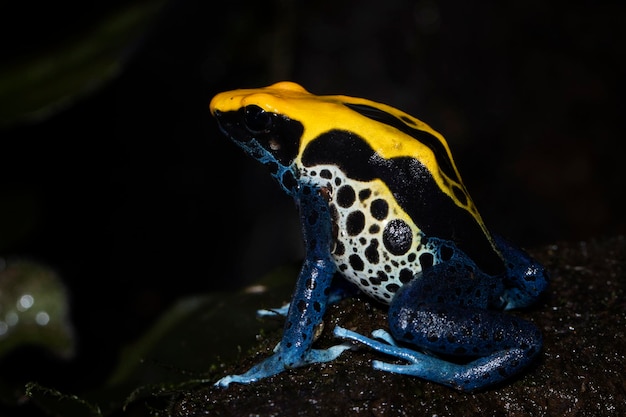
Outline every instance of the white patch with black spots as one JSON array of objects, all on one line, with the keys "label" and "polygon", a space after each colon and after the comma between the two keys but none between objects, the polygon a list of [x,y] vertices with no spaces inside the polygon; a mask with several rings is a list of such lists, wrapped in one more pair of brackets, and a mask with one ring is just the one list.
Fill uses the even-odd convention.
[{"label": "white patch with black spots", "polygon": [[389,304],[397,290],[409,281],[424,268],[440,262],[437,250],[430,245],[422,245],[423,235],[420,230],[396,202],[389,190],[382,181],[376,180],[369,182],[356,181],[346,177],[338,167],[331,165],[300,169],[300,180],[326,189],[333,223],[334,245],[331,251],[338,270],[350,281],[356,284],[363,292],[384,303]]}]

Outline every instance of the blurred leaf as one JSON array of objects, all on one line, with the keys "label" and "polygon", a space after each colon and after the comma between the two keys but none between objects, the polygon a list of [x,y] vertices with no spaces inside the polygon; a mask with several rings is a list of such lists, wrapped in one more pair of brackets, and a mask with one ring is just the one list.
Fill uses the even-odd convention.
[{"label": "blurred leaf", "polygon": [[210,368],[220,362],[236,359],[240,352],[255,344],[255,340],[260,330],[266,331],[282,327],[283,318],[258,320],[255,313],[258,309],[279,307],[289,300],[298,271],[294,268],[285,267],[271,273],[257,284],[236,292],[225,292],[191,297],[180,300],[162,316],[160,320],[138,341],[124,350],[117,368],[109,380],[108,385],[138,385],[157,382],[177,382],[204,375]]},{"label": "blurred leaf", "polygon": [[74,354],[74,333],[69,318],[69,311],[68,300],[65,287],[56,273],[46,266],[25,259],[8,259],[0,258],[0,356],[22,345],[37,345],[47,348],[59,356],[67,358]]},{"label": "blurred leaf", "polygon": [[153,404],[160,400],[167,401],[175,393],[198,384],[211,384],[220,363],[234,360],[243,352],[255,345],[258,334],[282,327],[284,321],[282,317],[258,320],[255,313],[258,309],[279,307],[289,300],[298,270],[294,267],[285,267],[271,273],[257,284],[236,292],[227,292],[189,297],[181,300],[171,307],[144,336],[123,351],[116,369],[105,384],[94,392],[84,393],[79,397],[62,394],[53,389],[31,383],[28,387],[28,394],[41,409],[53,415],[81,416],[106,415],[124,409],[128,415],[145,415],[146,410],[152,408],[165,408],[165,404]]}]

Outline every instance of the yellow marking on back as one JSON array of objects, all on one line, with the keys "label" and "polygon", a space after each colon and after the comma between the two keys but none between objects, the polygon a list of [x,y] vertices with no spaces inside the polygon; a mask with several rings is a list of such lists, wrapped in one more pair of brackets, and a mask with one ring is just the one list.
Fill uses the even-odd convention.
[{"label": "yellow marking on back", "polygon": [[[413,128],[427,132],[438,140],[447,154],[457,178],[461,178],[453,159],[447,142],[443,136],[419,119],[388,105],[365,99],[341,95],[313,95],[301,86],[292,82],[284,81],[262,88],[233,90],[217,94],[210,103],[211,114],[218,110],[222,112],[235,111],[250,105],[255,105],[268,112],[279,114],[302,123],[304,129],[298,154],[298,160],[311,141],[315,140],[320,134],[337,129],[353,132],[365,140],[378,154],[387,159],[398,157],[411,157],[416,159],[428,169],[440,189],[454,201],[456,205],[470,212],[480,226],[487,237],[491,238],[477,210],[463,184],[445,175],[440,168],[433,151],[423,143],[391,126],[371,119],[358,113],[343,104],[348,103],[374,107],[401,119],[409,119],[414,122]],[[465,204],[457,198],[449,184],[455,185],[465,193],[467,200]]]},{"label": "yellow marking on back", "polygon": [[[315,96],[294,82],[280,82],[268,87],[253,89],[242,89],[221,93],[215,96],[210,104],[211,112],[218,110],[223,112],[234,111],[249,105],[256,105],[269,112],[280,114],[303,123],[304,133],[301,140],[300,153],[320,134],[332,129],[348,130],[359,135],[367,141],[378,154],[387,159],[400,156],[409,156],[417,159],[426,166],[433,175],[437,176],[439,171],[435,156],[431,149],[420,142],[392,127],[360,115],[342,104],[347,103],[366,105],[378,108],[399,118],[408,118],[415,122],[415,128],[429,133],[437,138],[442,144],[451,160],[452,156],[446,141],[441,135],[425,123],[390,106],[364,99],[340,95]],[[442,189],[446,188],[440,178],[435,178]],[[456,174],[460,177],[456,168],[453,163]]]}]

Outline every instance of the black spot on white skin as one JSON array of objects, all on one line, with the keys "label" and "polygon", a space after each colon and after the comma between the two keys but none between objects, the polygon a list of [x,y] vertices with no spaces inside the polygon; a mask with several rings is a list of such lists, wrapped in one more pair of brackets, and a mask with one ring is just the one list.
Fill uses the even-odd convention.
[{"label": "black spot on white skin", "polygon": [[344,254],[345,252],[345,247],[342,242],[337,241],[335,244],[335,249],[334,247],[333,253],[338,256],[340,256]]},{"label": "black spot on white skin", "polygon": [[379,260],[378,244],[379,246],[378,240],[374,239],[373,238],[369,245],[365,250],[365,255],[368,262],[372,264],[378,264]]},{"label": "black spot on white skin", "polygon": [[395,284],[391,283],[393,284],[389,284],[385,286],[386,290],[392,293],[394,293],[400,288],[399,285]]},{"label": "black spot on white skin", "polygon": [[431,253],[423,253],[419,258],[420,264],[422,268],[422,269],[426,269],[432,266],[434,261],[433,256]]},{"label": "black spot on white skin", "polygon": [[410,226],[402,220],[398,219],[395,219],[387,223],[383,232],[383,243],[388,251],[395,255],[403,255],[410,249],[412,242],[412,232]]},{"label": "black spot on white skin", "polygon": [[350,265],[354,271],[361,271],[364,269],[364,265],[363,261],[359,255],[353,254],[354,255],[350,255],[349,260]]},{"label": "black spot on white skin", "polygon": [[346,225],[346,230],[350,236],[355,236],[361,233],[365,226],[365,217],[362,212],[357,210],[352,212],[347,216]]},{"label": "black spot on white skin", "polygon": [[359,192],[359,199],[360,201],[364,201],[368,199],[371,195],[371,190],[369,189],[364,189]]},{"label": "black spot on white skin", "polygon": [[374,285],[380,285],[381,283],[389,280],[389,278],[386,273],[382,271],[378,271],[376,275],[376,277],[372,277],[370,278],[370,282]]},{"label": "black spot on white skin", "polygon": [[385,200],[381,199],[377,199],[372,202],[370,207],[370,211],[373,217],[378,220],[383,220],[387,217],[389,210],[388,204]]},{"label": "black spot on white skin", "polygon": [[337,196],[336,198],[337,204],[341,207],[345,208],[349,208],[356,200],[356,195],[354,190],[351,186],[345,185],[339,188],[337,192]]},{"label": "black spot on white skin", "polygon": [[400,271],[399,276],[400,282],[402,282],[404,284],[408,283],[413,277],[413,271],[412,271],[409,269],[405,268]]}]

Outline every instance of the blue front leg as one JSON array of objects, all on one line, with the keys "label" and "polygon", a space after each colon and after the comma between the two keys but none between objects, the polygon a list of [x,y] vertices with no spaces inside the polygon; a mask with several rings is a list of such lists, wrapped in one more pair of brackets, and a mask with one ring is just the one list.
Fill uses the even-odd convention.
[{"label": "blue front leg", "polygon": [[[374,367],[384,371],[415,376],[462,390],[470,391],[486,387],[502,381],[517,373],[531,362],[541,349],[543,336],[532,323],[496,310],[506,307],[501,299],[505,291],[498,279],[482,274],[470,260],[454,260],[436,265],[422,272],[397,292],[389,310],[389,321],[392,336],[376,333],[383,341],[374,340],[341,328],[335,329],[335,336],[360,342],[382,353],[397,357],[409,363],[395,364],[374,361]],[[411,346],[418,347],[420,351],[413,350]]]},{"label": "blue front leg", "polygon": [[311,349],[316,337],[316,333],[320,328],[328,301],[332,279],[337,268],[330,256],[331,232],[331,223],[327,204],[319,193],[313,189],[306,189],[299,200],[300,215],[302,220],[307,255],[298,278],[293,296],[287,314],[282,338],[273,355],[253,367],[244,374],[227,376],[219,380],[216,385],[226,388],[231,382],[248,383],[277,374],[285,370],[313,363],[332,361],[350,346],[346,344],[334,346],[328,349],[320,350]]}]

